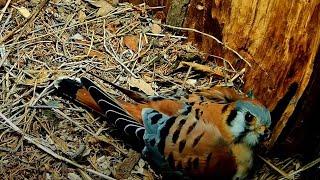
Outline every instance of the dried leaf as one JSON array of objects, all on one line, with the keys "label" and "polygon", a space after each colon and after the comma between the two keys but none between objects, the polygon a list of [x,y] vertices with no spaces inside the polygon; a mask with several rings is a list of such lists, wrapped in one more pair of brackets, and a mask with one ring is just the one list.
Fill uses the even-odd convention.
[{"label": "dried leaf", "polygon": [[15,7],[22,16],[26,18],[30,17],[31,13],[30,12],[27,8],[23,7]]},{"label": "dried leaf", "polygon": [[88,2],[92,5],[99,8],[98,12],[97,10],[96,16],[103,16],[107,14],[115,8],[111,5],[111,4],[104,0],[95,1],[89,0]]},{"label": "dried leaf", "polygon": [[57,148],[58,149],[65,153],[69,150],[68,145],[65,141],[60,138],[56,136],[52,136],[52,140],[53,140]]},{"label": "dried leaf", "polygon": [[108,14],[108,13],[114,9],[114,7],[109,4],[108,5],[101,7],[96,14],[96,16],[104,16]]},{"label": "dried leaf", "polygon": [[142,158],[141,161],[140,159],[138,163],[139,167],[142,167],[142,169],[145,165],[146,164]]},{"label": "dried leaf", "polygon": [[140,154],[132,150],[130,150],[127,156],[129,156],[120,163],[116,166],[116,173],[115,177],[118,179],[127,179],[130,175],[130,173],[134,167],[138,162],[140,158]]},{"label": "dried leaf", "polygon": [[81,10],[80,9],[78,16],[79,22],[81,22],[81,23],[85,21],[87,16],[86,16],[85,12],[84,12]]},{"label": "dried leaf", "polygon": [[127,35],[126,37],[125,35],[123,41],[126,46],[130,49],[136,52],[138,51],[138,46],[139,40],[136,36],[132,35]]},{"label": "dried leaf", "polygon": [[151,85],[147,83],[142,79],[136,79],[132,77],[128,79],[128,82],[131,87],[136,87],[140,89],[142,91],[148,95],[154,95],[155,92],[154,91]]},{"label": "dried leaf", "polygon": [[57,171],[52,169],[52,171],[53,171],[51,175],[52,177],[52,179],[62,179],[62,176],[61,178],[58,171],[57,173]]},{"label": "dried leaf", "polygon": [[81,156],[84,157],[89,155],[91,151],[91,149],[87,147],[86,147],[84,151]]},{"label": "dried leaf", "polygon": [[28,72],[34,75],[36,77],[32,79],[26,79],[24,83],[27,85],[31,85],[38,84],[38,85],[48,81],[48,74],[49,74],[47,70],[43,69],[39,70],[41,71],[33,71],[35,72],[30,71]]},{"label": "dried leaf", "polygon": [[91,0],[84,0],[90,3],[92,5],[99,8],[103,6],[103,2],[106,2],[103,0],[97,0],[99,1]]},{"label": "dried leaf", "polygon": [[148,83],[150,83],[154,81],[154,79],[151,74],[145,73],[146,74],[142,74],[143,79]]},{"label": "dried leaf", "polygon": [[117,29],[117,24],[113,23],[108,23],[105,28],[112,33],[117,33],[115,32],[119,29]]},{"label": "dried leaf", "polygon": [[102,156],[98,158],[97,161],[99,171],[103,171],[105,173],[103,174],[110,175],[112,171],[113,172],[114,172],[114,168],[111,165],[111,161],[112,157],[110,156]]},{"label": "dried leaf", "polygon": [[161,28],[158,24],[152,24],[151,28],[151,32],[155,34],[159,34],[160,33],[162,29]]},{"label": "dried leaf", "polygon": [[295,170],[298,170],[301,166],[299,162],[295,163]]},{"label": "dried leaf", "polygon": [[152,173],[150,171],[146,170],[142,171],[144,172],[143,176],[144,174],[143,180],[152,180],[156,179],[154,178]]}]

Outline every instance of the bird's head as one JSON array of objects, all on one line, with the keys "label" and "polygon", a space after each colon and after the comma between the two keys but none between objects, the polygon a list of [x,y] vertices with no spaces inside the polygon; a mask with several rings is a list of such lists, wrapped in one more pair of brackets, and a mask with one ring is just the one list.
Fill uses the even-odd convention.
[{"label": "bird's head", "polygon": [[271,124],[271,116],[269,110],[256,100],[252,99],[242,99],[234,102],[234,107],[231,111],[227,119],[226,120],[232,134],[233,134],[235,143],[245,143],[250,146],[254,146],[258,144],[261,140],[265,140],[269,137],[270,133],[269,128]]}]

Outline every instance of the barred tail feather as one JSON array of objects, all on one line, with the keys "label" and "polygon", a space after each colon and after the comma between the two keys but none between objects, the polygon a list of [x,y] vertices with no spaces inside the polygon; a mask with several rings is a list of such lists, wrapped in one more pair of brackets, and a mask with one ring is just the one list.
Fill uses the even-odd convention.
[{"label": "barred tail feather", "polygon": [[103,100],[110,103],[111,104],[115,107],[116,107],[120,110],[123,110],[120,105],[116,102],[117,101],[108,94],[103,91],[95,84],[90,80],[84,77],[83,77],[79,79],[83,85],[89,92],[92,97],[99,103],[99,101]]},{"label": "barred tail feather", "polygon": [[113,97],[103,91],[89,79],[83,77],[79,79],[64,77],[56,80],[55,85],[58,93],[69,98],[70,99],[75,101],[86,107],[91,109],[101,114],[108,122],[112,124],[125,135],[136,142],[138,140],[143,145],[143,137],[145,129],[143,125],[139,123],[124,109],[121,106]]},{"label": "barred tail feather", "polygon": [[140,103],[144,103],[149,102],[149,99],[146,94],[144,94],[139,92],[126,89],[111,82],[106,80],[99,77],[94,74],[90,73],[92,75],[100,79],[104,82],[108,84],[114,88],[118,90],[129,97],[130,98],[136,102]]}]

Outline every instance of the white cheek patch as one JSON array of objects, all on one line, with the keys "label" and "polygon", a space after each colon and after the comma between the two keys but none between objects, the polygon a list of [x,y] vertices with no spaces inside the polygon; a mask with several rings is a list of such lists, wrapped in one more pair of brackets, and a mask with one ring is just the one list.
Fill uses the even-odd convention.
[{"label": "white cheek patch", "polygon": [[[245,115],[247,113],[240,111],[238,111],[236,116],[232,122],[231,123],[230,129],[234,137],[238,137],[243,135],[242,134],[246,129],[245,130],[246,126]],[[256,133],[249,130],[242,139],[242,141],[251,146],[252,146],[256,145],[259,141],[258,136]]]},{"label": "white cheek patch", "polygon": [[231,129],[230,127],[232,134],[236,137],[238,137],[245,129],[245,113],[244,113],[240,111],[238,111],[236,116],[234,120],[231,123]]}]

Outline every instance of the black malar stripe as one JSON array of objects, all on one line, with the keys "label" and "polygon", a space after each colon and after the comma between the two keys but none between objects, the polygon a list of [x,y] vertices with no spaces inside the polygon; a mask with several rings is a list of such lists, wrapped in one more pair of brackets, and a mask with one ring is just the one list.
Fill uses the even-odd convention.
[{"label": "black malar stripe", "polygon": [[231,109],[230,115],[229,113],[228,117],[226,121],[229,126],[231,126],[232,121],[234,120],[237,115],[237,111],[238,110],[234,109],[232,111]]}]

